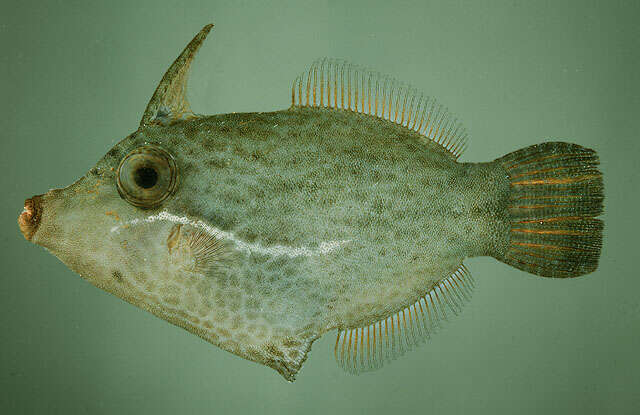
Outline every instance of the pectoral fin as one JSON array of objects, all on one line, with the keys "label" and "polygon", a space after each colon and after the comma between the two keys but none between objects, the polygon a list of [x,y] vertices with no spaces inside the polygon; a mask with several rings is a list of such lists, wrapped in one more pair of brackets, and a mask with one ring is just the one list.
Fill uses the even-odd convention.
[{"label": "pectoral fin", "polygon": [[191,64],[199,48],[209,33],[214,24],[208,24],[202,28],[200,32],[195,36],[169,68],[158,85],[152,97],[147,106],[140,123],[140,128],[156,123],[165,124],[169,124],[175,121],[195,117],[195,115],[191,110],[189,103],[186,97],[187,80]]}]

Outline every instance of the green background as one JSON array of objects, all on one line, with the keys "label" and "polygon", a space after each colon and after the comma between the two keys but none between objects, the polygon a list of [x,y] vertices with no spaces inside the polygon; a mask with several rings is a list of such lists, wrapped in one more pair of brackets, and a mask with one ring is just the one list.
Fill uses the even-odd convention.
[{"label": "green background", "polygon": [[[221,413],[388,414],[392,413],[477,414],[609,414],[640,413],[640,278],[636,264],[638,232],[639,181],[640,9],[637,2],[486,2],[316,1],[312,2],[166,1],[88,2],[83,1],[3,2],[0,18],[1,209],[0,350],[0,414],[134,413],[138,414]],[[112,145],[135,129],[159,78],[192,36],[208,21],[217,24],[194,64],[190,95],[195,112],[210,113],[277,110],[289,105],[291,80],[318,56],[339,57],[389,73],[440,99],[463,120],[473,136],[463,161],[487,161],[522,147],[549,139],[572,141],[599,151],[605,180],[605,240],[599,269],[591,275],[573,280],[553,280],[531,276],[486,257],[466,260],[479,286],[470,305],[426,345],[377,372],[356,376],[344,374],[333,361],[333,332],[317,341],[295,384],[287,384],[275,371],[237,358],[88,284],[41,248],[24,241],[15,222],[26,197],[69,184],[88,170]]]}]

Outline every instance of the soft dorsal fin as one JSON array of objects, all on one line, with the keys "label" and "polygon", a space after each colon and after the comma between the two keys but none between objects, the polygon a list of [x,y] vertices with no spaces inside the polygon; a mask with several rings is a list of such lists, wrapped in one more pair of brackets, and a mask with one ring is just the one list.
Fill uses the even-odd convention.
[{"label": "soft dorsal fin", "polygon": [[399,357],[424,342],[442,326],[442,321],[447,319],[447,309],[457,315],[461,311],[463,303],[470,299],[473,280],[467,268],[461,264],[457,270],[448,277],[442,279],[428,292],[415,303],[396,313],[384,319],[367,326],[347,329],[338,331],[334,352],[336,359],[340,366],[348,372],[355,374],[378,369],[383,366],[385,362],[389,362]]},{"label": "soft dorsal fin", "polygon": [[433,98],[420,94],[412,87],[403,85],[393,78],[379,74],[345,62],[328,59],[322,59],[313,63],[310,68],[295,79],[292,89],[292,106],[309,107],[322,107],[349,110],[385,119],[413,130],[445,148],[456,159],[461,155],[466,145],[468,136],[464,127],[450,112]]},{"label": "soft dorsal fin", "polygon": [[187,82],[190,66],[199,48],[209,33],[214,24],[208,24],[201,29],[189,43],[163,76],[146,108],[140,123],[141,128],[147,125],[155,123],[169,123],[178,120],[191,118],[195,116],[191,111],[186,95]]}]

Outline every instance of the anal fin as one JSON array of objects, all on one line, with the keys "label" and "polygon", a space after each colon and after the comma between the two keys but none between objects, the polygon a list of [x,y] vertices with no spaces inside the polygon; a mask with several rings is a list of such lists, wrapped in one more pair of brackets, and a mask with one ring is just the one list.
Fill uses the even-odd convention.
[{"label": "anal fin", "polygon": [[461,312],[463,304],[470,300],[471,292],[474,285],[472,277],[467,268],[461,264],[455,272],[448,277],[442,279],[429,291],[413,304],[388,317],[367,326],[351,328],[338,331],[334,351],[335,358],[340,366],[346,371],[353,374],[357,374],[378,369],[385,364],[394,360],[423,343],[440,329],[451,314],[457,315]]}]

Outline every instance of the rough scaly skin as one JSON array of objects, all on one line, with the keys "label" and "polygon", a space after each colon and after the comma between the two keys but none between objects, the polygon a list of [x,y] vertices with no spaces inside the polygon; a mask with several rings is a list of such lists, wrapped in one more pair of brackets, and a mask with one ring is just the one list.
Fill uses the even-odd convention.
[{"label": "rough scaly skin", "polygon": [[[510,185],[504,169],[496,163],[457,163],[444,149],[421,136],[393,123],[353,112],[311,108],[294,108],[280,112],[219,115],[142,128],[115,146],[85,177],[66,189],[53,191],[43,196],[46,208],[33,241],[48,248],[72,269],[97,286],[190,331],[227,350],[276,369],[291,381],[301,366],[312,341],[330,329],[360,326],[382,319],[416,301],[439,280],[450,275],[465,257],[484,255],[502,256],[508,240],[507,199]],[[146,143],[158,145],[174,156],[180,173],[177,192],[160,207],[147,211],[130,205],[117,194],[115,170],[125,154]],[[181,222],[186,230],[202,226],[222,232],[218,238],[227,253],[222,266],[214,266],[205,272],[194,272],[188,249],[171,249],[188,243],[175,236]]]}]

